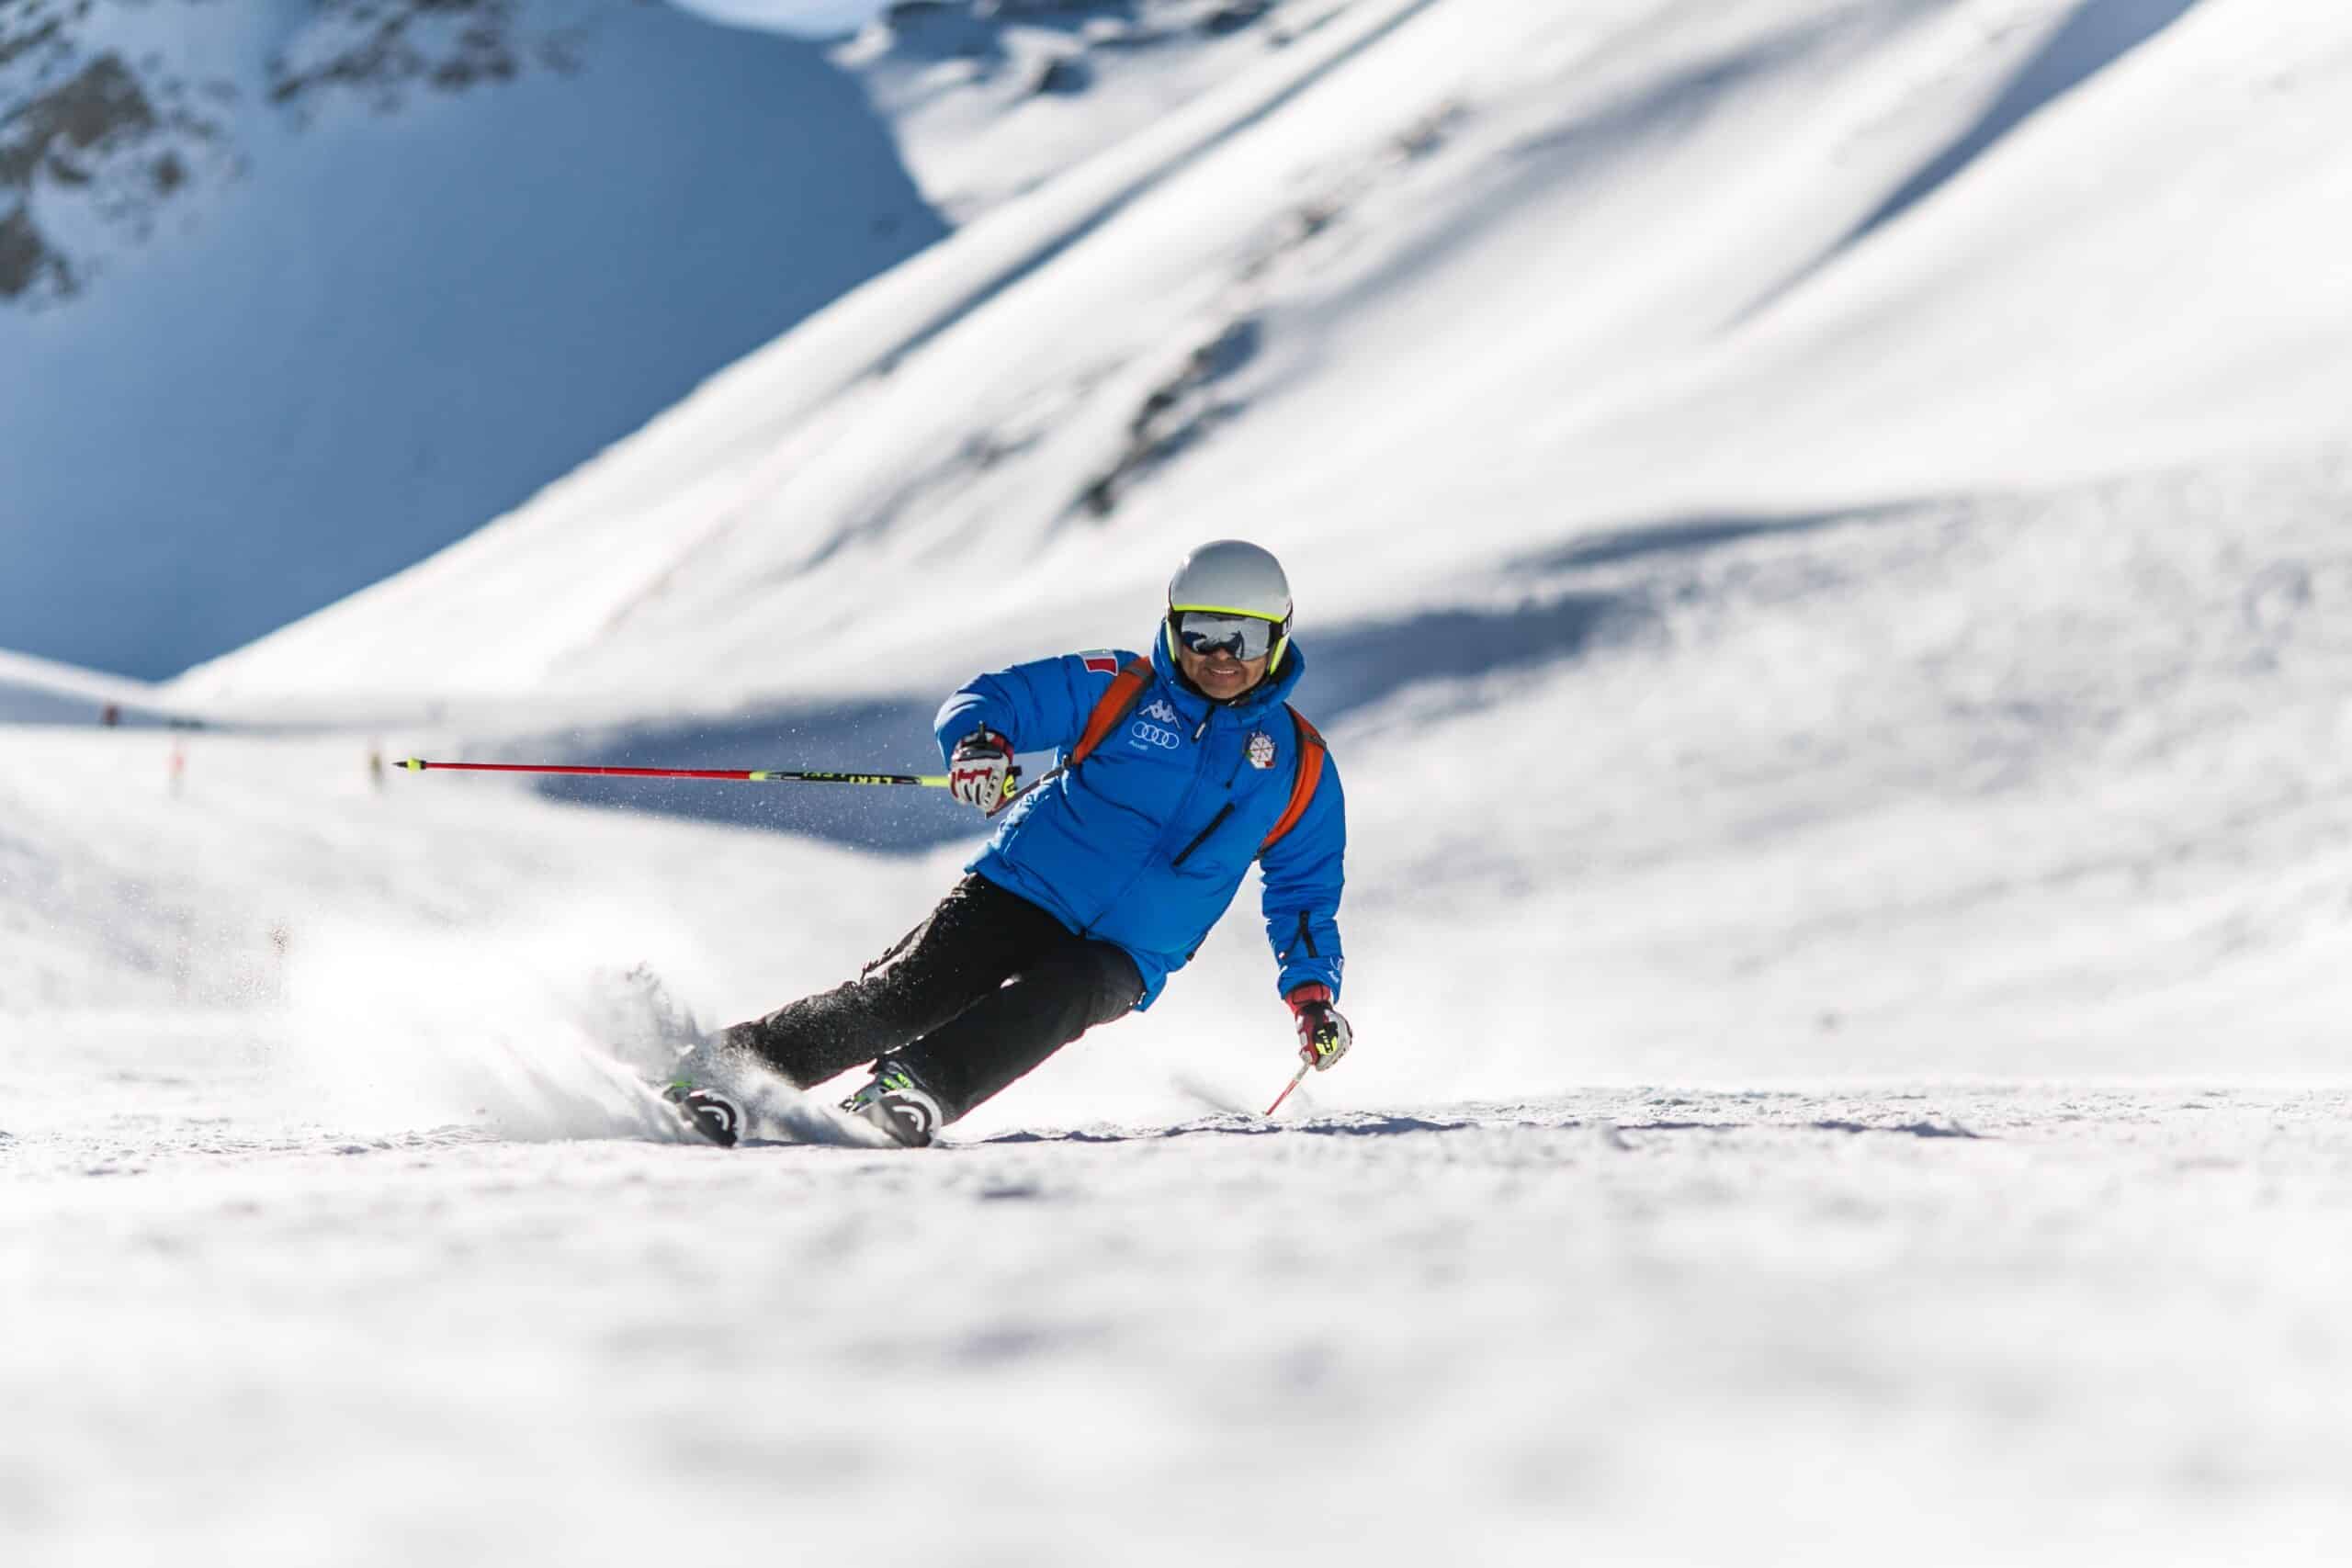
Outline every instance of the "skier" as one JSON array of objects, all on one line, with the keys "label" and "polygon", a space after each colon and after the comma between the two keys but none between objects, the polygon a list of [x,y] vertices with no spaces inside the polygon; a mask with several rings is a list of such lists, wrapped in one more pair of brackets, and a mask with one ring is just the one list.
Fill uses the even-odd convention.
[{"label": "skier", "polygon": [[[992,815],[1012,799],[994,836],[960,882],[922,922],[850,982],[724,1032],[719,1053],[743,1052],[803,1089],[870,1061],[873,1077],[841,1105],[903,1145],[918,1146],[1091,1028],[1149,1006],[1228,907],[1253,858],[1263,864],[1263,913],[1305,1063],[1327,1070],[1348,1051],[1352,1031],[1336,1009],[1343,960],[1335,918],[1343,886],[1344,806],[1339,779],[1317,733],[1284,702],[1305,669],[1289,632],[1294,602],[1279,561],[1257,545],[1225,539],[1195,548],[1176,570],[1150,657],[1104,650],[1035,661],[979,677],[946,699],[934,722],[955,797]],[[734,1143],[741,1111],[722,1091],[680,1080],[671,1094],[714,1142]],[[1016,797],[1011,784],[1014,754],[1060,749],[1063,765]]]}]

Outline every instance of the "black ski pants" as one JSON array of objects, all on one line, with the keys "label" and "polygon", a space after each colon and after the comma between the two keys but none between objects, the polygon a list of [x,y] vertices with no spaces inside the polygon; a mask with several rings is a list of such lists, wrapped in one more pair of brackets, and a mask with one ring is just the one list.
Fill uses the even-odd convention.
[{"label": "black ski pants", "polygon": [[1017,1080],[1092,1026],[1122,1017],[1141,1000],[1144,986],[1135,964],[1118,947],[1073,935],[1050,913],[977,875],[967,875],[927,918],[852,981],[727,1031],[727,1043],[745,1049],[797,1085],[808,1088],[853,1066],[885,1057],[909,1070],[940,1101],[945,1120],[953,1121]]}]

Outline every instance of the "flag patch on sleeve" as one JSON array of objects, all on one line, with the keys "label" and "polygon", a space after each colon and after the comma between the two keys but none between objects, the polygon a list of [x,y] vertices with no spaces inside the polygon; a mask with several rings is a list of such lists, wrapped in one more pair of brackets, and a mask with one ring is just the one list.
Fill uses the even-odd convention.
[{"label": "flag patch on sleeve", "polygon": [[1091,672],[1116,674],[1120,668],[1118,660],[1110,650],[1091,650],[1080,655],[1086,670]]}]

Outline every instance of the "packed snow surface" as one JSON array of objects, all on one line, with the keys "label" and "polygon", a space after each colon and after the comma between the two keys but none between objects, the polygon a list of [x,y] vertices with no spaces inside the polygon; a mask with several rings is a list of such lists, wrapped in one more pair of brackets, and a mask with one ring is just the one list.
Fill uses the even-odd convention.
[{"label": "packed snow surface", "polygon": [[367,1127],[280,1096],[269,1054],[182,1032],[160,1067],[153,1029],[123,1017],[50,1031],[48,1053],[0,1061],[15,1121],[0,1207],[9,1420],[0,1433],[0,1528],[17,1562],[606,1562],[724,1540],[744,1554],[871,1562],[1885,1562],[1923,1563],[2249,1561],[2321,1562],[2347,1538],[2345,1295],[2352,1284],[2352,1095],[2245,1087],[1593,1090],[1532,1101],[1298,1113],[1281,1128],[1198,1106],[1175,1122],[1000,1134],[920,1156],[832,1146],[683,1147],[587,1100],[539,1121]]}]

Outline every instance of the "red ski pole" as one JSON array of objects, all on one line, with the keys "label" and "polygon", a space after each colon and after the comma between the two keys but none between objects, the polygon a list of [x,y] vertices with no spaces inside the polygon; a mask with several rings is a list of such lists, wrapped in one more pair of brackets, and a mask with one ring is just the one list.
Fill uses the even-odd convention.
[{"label": "red ski pole", "polygon": [[788,782],[946,788],[949,782],[946,776],[861,773],[775,770],[675,769],[431,761],[410,757],[398,765],[408,771],[464,771],[589,776],[717,780],[748,782]]},{"label": "red ski pole", "polygon": [[[435,761],[410,757],[397,764],[407,772],[459,771],[551,775],[780,783],[798,783],[881,786],[950,787],[948,776],[825,771],[683,769]],[[989,815],[1000,813],[1027,791],[1011,788]],[[1038,785],[1049,781],[1060,769],[1037,780]],[[1018,780],[1020,771],[1014,768],[1008,777]]]},{"label": "red ski pole", "polygon": [[1312,1067],[1313,1063],[1302,1063],[1301,1066],[1282,1093],[1264,1114],[1270,1119],[1305,1078]]}]

